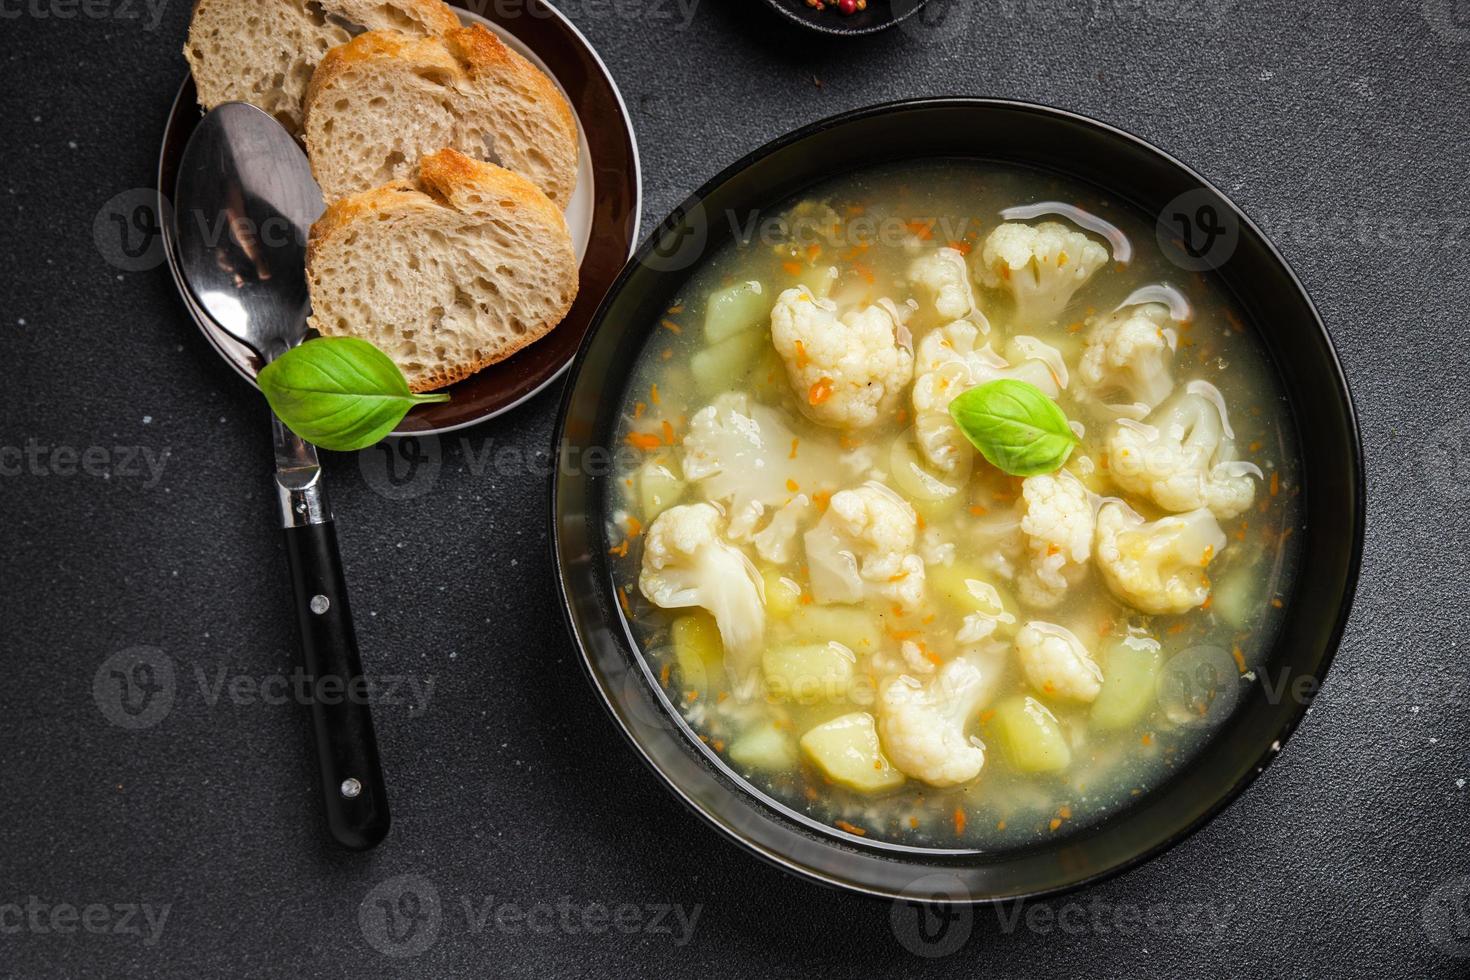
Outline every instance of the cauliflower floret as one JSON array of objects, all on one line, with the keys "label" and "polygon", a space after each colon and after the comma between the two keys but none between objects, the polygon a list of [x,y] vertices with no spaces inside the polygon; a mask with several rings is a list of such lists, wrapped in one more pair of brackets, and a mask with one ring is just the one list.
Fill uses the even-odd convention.
[{"label": "cauliflower floret", "polygon": [[967,318],[977,311],[968,269],[963,255],[956,249],[944,247],[913,261],[907,274],[911,281],[920,286],[932,296],[935,311],[945,321]]},{"label": "cauliflower floret", "polygon": [[1234,438],[1221,394],[1211,384],[1196,380],[1152,411],[1143,422],[1119,418],[1108,438],[1109,463],[1112,477],[1123,490],[1149,498],[1165,511],[1181,512],[1207,507],[1219,518],[1228,519],[1248,509],[1254,497],[1253,476],[1259,478],[1262,472],[1253,464],[1236,460]]},{"label": "cauliflower floret", "polygon": [[1173,389],[1172,367],[1177,340],[1169,308],[1160,303],[1149,303],[1119,310],[1103,318],[1094,320],[1078,368],[1079,381],[1084,392],[1096,401],[1121,399],[1141,406],[1146,413],[1166,399]]},{"label": "cauliflower floret", "polygon": [[832,427],[860,428],[870,426],[891,410],[914,373],[911,340],[899,309],[887,300],[838,317],[836,304],[818,299],[804,286],[783,291],[772,312],[772,340],[785,365],[802,411],[815,422]]},{"label": "cauliflower floret", "polygon": [[1043,325],[1054,322],[1076,291],[1109,260],[1108,250],[1082,233],[1057,222],[1044,222],[1035,226],[1012,222],[1000,225],[988,235],[981,250],[977,275],[984,286],[1007,289],[1015,299],[1017,323],[1028,325]]},{"label": "cauliflower floret", "polygon": [[918,346],[915,381],[912,392],[916,442],[924,458],[939,471],[951,475],[974,451],[948,413],[949,404],[966,390],[1001,377],[1028,381],[1053,398],[1059,395],[1061,379],[1052,366],[1062,364],[1061,354],[1034,338],[1014,338],[1016,351],[1027,355],[1013,365],[987,344],[976,349],[980,328],[971,320],[958,320],[926,334]]},{"label": "cauliflower floret", "polygon": [[936,671],[936,661],[928,658],[923,647],[911,640],[904,640],[900,644],[897,656],[889,649],[881,650],[873,655],[871,662],[872,671],[879,676],[904,673],[916,676],[928,676]]},{"label": "cauliflower floret", "polygon": [[915,552],[917,533],[917,515],[911,506],[888,487],[872,481],[833,495],[823,519],[804,536],[813,597],[820,603],[857,603],[872,594],[909,608],[918,607],[924,598],[925,564]]},{"label": "cauliflower floret", "polygon": [[796,534],[800,525],[812,510],[812,502],[806,494],[799,494],[775,512],[765,528],[752,534],[752,542],[761,558],[775,564],[785,564],[792,561]]},{"label": "cauliflower floret", "polygon": [[966,735],[967,724],[993,694],[999,673],[977,656],[966,654],[947,662],[926,685],[908,674],[890,678],[881,684],[878,693],[878,728],[884,751],[894,766],[906,774],[938,788],[963,784],[977,777],[986,761],[983,743]]},{"label": "cauliflower floret", "polygon": [[1100,693],[1103,679],[1102,671],[1080,640],[1066,628],[1040,621],[1030,621],[1016,633],[1015,647],[1028,683],[1044,696],[1089,703]]},{"label": "cauliflower floret", "polygon": [[922,531],[919,551],[926,565],[950,565],[955,561],[956,547],[954,542],[947,539],[939,527],[934,525],[928,525]]},{"label": "cauliflower floret", "polygon": [[1108,587],[1120,601],[1143,612],[1156,615],[1179,614],[1204,604],[1210,593],[1210,582],[1205,571],[1209,564],[1226,546],[1227,540],[1210,510],[1202,508],[1185,514],[1171,515],[1147,524],[1141,516],[1119,501],[1107,502],[1098,512],[1095,548],[1097,564]]},{"label": "cauliflower floret", "polygon": [[1062,599],[1068,588],[1084,579],[1091,552],[1094,529],[1094,510],[1091,496],[1085,486],[1073,475],[1064,471],[1057,474],[1029,477],[1022,482],[1020,527],[1025,536],[1029,565],[1017,576],[1017,587],[1022,601],[1036,608],[1052,608]]},{"label": "cauliflower floret", "polygon": [[763,645],[765,616],[763,580],[743,550],[721,539],[722,514],[713,504],[676,505],[660,514],[646,531],[639,589],[647,599],[662,608],[704,607],[712,614],[718,627],[732,684],[740,691],[757,668]]},{"label": "cauliflower floret", "polygon": [[[745,394],[725,393],[694,415],[684,441],[683,472],[687,479],[700,482],[704,497],[727,506],[730,515],[729,536],[736,541],[751,540],[767,508],[785,508],[795,494],[834,489],[835,450],[814,440],[798,440],[774,409],[750,402]],[[787,532],[784,524],[766,537],[773,539],[780,533],[795,534],[794,523]],[[794,512],[791,519],[799,519],[802,513]]]}]

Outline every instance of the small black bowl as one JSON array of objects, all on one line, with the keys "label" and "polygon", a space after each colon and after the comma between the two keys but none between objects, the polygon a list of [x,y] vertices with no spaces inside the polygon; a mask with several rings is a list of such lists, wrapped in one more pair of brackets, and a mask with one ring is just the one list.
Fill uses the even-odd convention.
[{"label": "small black bowl", "polygon": [[[1302,718],[1332,659],[1349,612],[1363,547],[1364,495],[1360,439],[1346,381],[1326,331],[1301,284],[1261,232],[1223,195],[1184,165],[1134,136],[1077,115],[1030,104],[980,99],[934,99],[885,105],[840,115],[776,140],[722,172],[680,207],[641,248],[606,296],[572,367],[557,426],[559,466],[551,496],[554,548],[564,612],[595,686],[624,733],[658,774],[695,812],[749,850],[801,876],[875,895],[957,902],[1009,900],[1066,890],[1134,865],[1182,840],[1227,805],[1271,762]],[[727,766],[679,717],[634,642],[616,595],[605,532],[612,481],[607,464],[621,395],[643,344],[694,269],[756,215],[833,176],[834,161],[851,170],[901,161],[957,157],[1011,163],[1078,179],[1156,219],[1164,247],[1188,248],[1176,257],[1181,266],[1197,261],[1232,297],[1276,371],[1288,401],[1301,455],[1300,574],[1281,611],[1281,626],[1258,672],[1272,683],[1254,683],[1186,767],[1118,813],[1068,836],[1005,852],[923,849],[865,839],[822,825],[764,795]],[[1227,233],[1233,248],[1209,253],[1216,229]],[[1212,234],[1196,241],[1190,231],[1201,228]]]},{"label": "small black bowl", "polygon": [[[892,27],[918,11],[929,0],[869,0],[865,10],[845,15],[834,9],[818,10],[809,6],[802,0],[766,0],[767,4],[788,20],[814,31],[830,35],[844,36],[873,34]],[[958,0],[965,3],[971,0]]]}]

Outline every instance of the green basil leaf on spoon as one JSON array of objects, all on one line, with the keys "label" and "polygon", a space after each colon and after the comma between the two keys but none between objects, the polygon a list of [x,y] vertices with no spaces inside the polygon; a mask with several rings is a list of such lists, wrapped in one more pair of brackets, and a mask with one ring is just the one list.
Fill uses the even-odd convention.
[{"label": "green basil leaf on spoon", "polygon": [[413,405],[449,401],[448,393],[412,394],[402,372],[387,355],[367,341],[349,337],[311,339],[271,361],[259,372],[258,384],[278,418],[298,436],[326,450],[353,451],[372,445],[391,432]]},{"label": "green basil leaf on spoon", "polygon": [[965,391],[950,403],[949,411],[956,424],[987,461],[1007,474],[1024,477],[1054,472],[1062,466],[1079,440],[1059,406],[1034,385],[1014,379],[998,379]]}]

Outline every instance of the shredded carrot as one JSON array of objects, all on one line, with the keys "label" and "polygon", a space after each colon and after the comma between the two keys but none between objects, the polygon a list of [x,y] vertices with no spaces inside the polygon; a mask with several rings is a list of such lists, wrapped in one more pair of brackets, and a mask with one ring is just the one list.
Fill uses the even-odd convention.
[{"label": "shredded carrot", "polygon": [[628,553],[629,547],[629,543],[625,538],[620,544],[609,549],[609,554],[624,558]]},{"label": "shredded carrot", "polygon": [[968,255],[971,251],[973,247],[971,243],[965,240],[954,240],[947,243],[947,247],[955,250],[959,252],[963,255]]},{"label": "shredded carrot", "polygon": [[799,262],[793,261],[782,262],[782,268],[788,275],[797,276],[801,274],[803,270],[802,266]]},{"label": "shredded carrot", "polygon": [[1141,743],[1145,746],[1151,745],[1153,740],[1151,733],[1145,732],[1141,738]]},{"label": "shredded carrot", "polygon": [[820,245],[813,243],[806,250],[806,254],[808,263],[814,263],[823,251]]},{"label": "shredded carrot", "polygon": [[1052,818],[1049,822],[1049,829],[1054,832],[1061,826],[1062,821],[1057,818]]},{"label": "shredded carrot", "polygon": [[646,410],[646,404],[642,402],[637,402],[635,405],[633,414],[635,419],[640,419]]},{"label": "shredded carrot", "polygon": [[995,709],[988,709],[983,711],[979,717],[980,722],[983,724],[987,723],[995,716]]},{"label": "shredded carrot", "polygon": [[672,446],[675,442],[675,432],[671,423],[667,420],[663,420],[661,425],[664,443]]},{"label": "shredded carrot", "polygon": [[1058,811],[1058,816],[1064,820],[1072,818],[1072,812],[1069,806],[1063,804]]},{"label": "shredded carrot", "polygon": [[682,333],[682,328],[676,323],[667,319],[663,319],[659,325],[677,335]]},{"label": "shredded carrot", "polygon": [[1283,608],[1283,601],[1279,598],[1273,598],[1271,601],[1271,605],[1275,608]]},{"label": "shredded carrot", "polygon": [[1231,652],[1240,673],[1245,674],[1248,668],[1242,651],[1238,645],[1233,645]]},{"label": "shredded carrot", "polygon": [[1271,475],[1269,492],[1271,496],[1275,496],[1279,494],[1280,487],[1279,472],[1273,471]]},{"label": "shredded carrot", "polygon": [[956,835],[963,835],[966,824],[966,816],[962,808],[956,807],[953,814],[953,821]]},{"label": "shredded carrot", "polygon": [[791,459],[796,459],[798,454],[799,438],[792,438],[791,446],[788,458]]},{"label": "shredded carrot", "polygon": [[671,664],[665,663],[662,667],[660,673],[660,682],[661,686],[667,689],[669,683],[671,670]]},{"label": "shredded carrot", "polygon": [[631,514],[626,516],[626,522],[628,526],[630,538],[640,536],[643,526],[640,520]]},{"label": "shredded carrot", "polygon": [[808,395],[809,403],[814,406],[820,405],[828,401],[833,393],[833,383],[830,378],[823,377],[811,386]]},{"label": "shredded carrot", "polygon": [[1207,610],[1211,607],[1213,600],[1213,594],[1211,594],[1206,596],[1205,600],[1200,606],[1201,611]]},{"label": "shredded carrot", "polygon": [[997,831],[1003,831],[1006,829],[1007,823],[1005,820],[999,820],[996,827]]},{"label": "shredded carrot", "polygon": [[657,384],[655,383],[650,386],[650,399],[653,405],[657,405],[661,404],[661,398],[659,393]]},{"label": "shredded carrot", "polygon": [[800,489],[799,484],[793,479],[788,479],[785,485],[787,490],[792,493],[797,493]]},{"label": "shredded carrot", "polygon": [[861,263],[854,263],[853,270],[866,282],[870,284],[875,282],[876,275],[872,267]]},{"label": "shredded carrot", "polygon": [[682,303],[677,303],[674,305],[669,307],[666,312],[670,315],[676,315],[683,312],[685,308]]},{"label": "shredded carrot", "polygon": [[627,442],[636,448],[646,451],[652,451],[661,448],[662,444],[658,437],[649,433],[634,432],[627,435]]},{"label": "shredded carrot", "polygon": [[867,832],[865,829],[841,819],[837,819],[834,823],[838,828],[855,835],[860,836],[865,836]]},{"label": "shredded carrot", "polygon": [[629,600],[626,591],[625,587],[619,587],[618,594],[620,604],[625,614],[631,615],[631,609]]},{"label": "shredded carrot", "polygon": [[908,818],[908,824],[911,829],[917,829],[919,825],[919,820],[915,817],[912,816]]},{"label": "shredded carrot", "polygon": [[824,512],[830,503],[831,491],[822,490],[812,494],[812,499],[819,512]]},{"label": "shredded carrot", "polygon": [[970,514],[977,517],[984,516],[988,513],[988,509],[982,505],[971,505],[968,509]]}]

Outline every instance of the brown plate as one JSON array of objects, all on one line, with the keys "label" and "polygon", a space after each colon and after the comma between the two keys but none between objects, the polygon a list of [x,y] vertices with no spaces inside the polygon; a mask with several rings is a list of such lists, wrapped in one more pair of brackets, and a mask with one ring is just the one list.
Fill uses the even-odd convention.
[{"label": "brown plate", "polygon": [[[626,107],[605,65],[575,26],[543,0],[528,0],[516,5],[483,4],[469,0],[448,0],[466,23],[478,21],[498,33],[505,42],[537,64],[560,85],[578,118],[581,153],[577,189],[566,210],[568,224],[580,262],[580,285],[574,305],[560,325],[538,342],[446,389],[452,395],[450,402],[414,407],[394,433],[448,432],[497,416],[540,392],[565,371],[586,333],[596,308],[638,242],[641,184],[636,142]],[[168,215],[179,162],[186,144],[201,116],[192,76],[182,84],[165,127],[159,164],[159,216]],[[226,334],[193,302],[182,282],[170,220],[161,220],[165,249],[176,284],[192,319],[219,353],[252,385],[261,365],[252,351]]]}]

